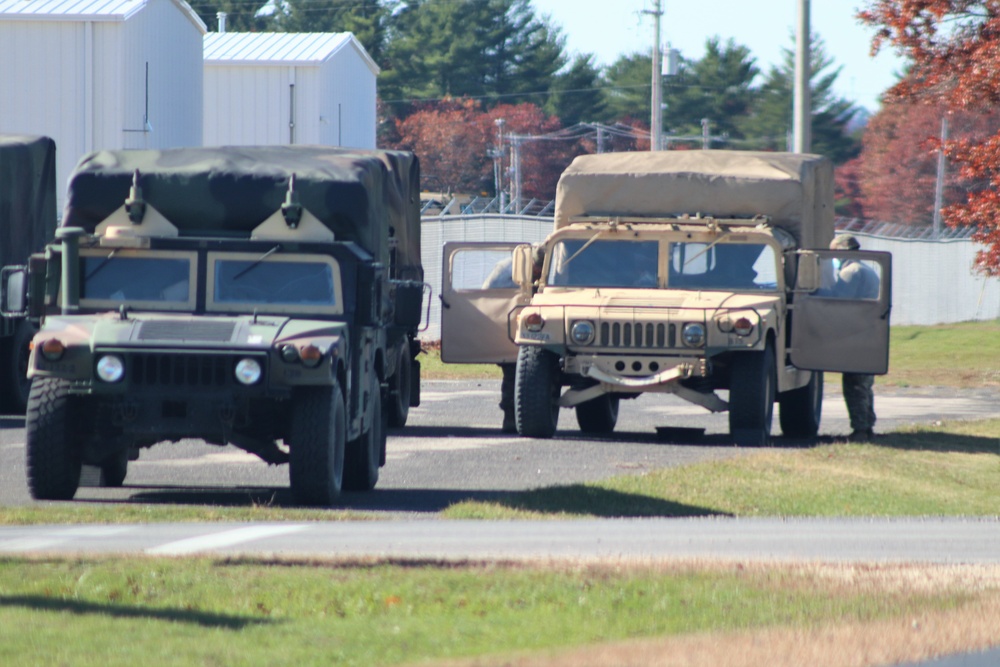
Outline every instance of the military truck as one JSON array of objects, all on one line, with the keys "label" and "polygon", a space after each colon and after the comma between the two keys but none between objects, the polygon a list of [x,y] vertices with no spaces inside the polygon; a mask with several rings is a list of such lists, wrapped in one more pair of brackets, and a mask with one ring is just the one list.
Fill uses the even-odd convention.
[{"label": "military truck", "polygon": [[[15,275],[15,282],[9,291],[19,295],[23,290],[20,275],[12,269],[25,263],[29,255],[40,250],[52,237],[57,221],[55,159],[56,145],[49,137],[20,135],[0,135],[0,266],[13,268],[3,274],[2,294],[7,295],[7,275]],[[21,303],[10,304],[5,301],[0,311],[6,311],[0,319],[0,408],[6,413],[23,413],[27,402],[29,383],[26,376],[29,346],[35,328],[23,317],[9,310],[13,306],[19,312]]]},{"label": "military truck", "polygon": [[97,152],[84,157],[69,178],[66,208],[55,241],[31,259],[28,269],[28,314],[40,321],[29,363],[30,390],[26,420],[27,478],[34,499],[71,499],[78,489],[83,464],[98,468],[104,485],[119,486],[142,448],[197,437],[213,445],[233,445],[274,464],[288,463],[292,498],[299,504],[331,505],[343,490],[373,489],[384,461],[387,422],[404,423],[410,406],[419,404],[419,368],[415,356],[423,290],[419,245],[419,164],[410,152],[353,151],[307,146]]},{"label": "military truck", "polygon": [[[796,438],[814,437],[820,428],[824,371],[887,373],[892,258],[888,253],[828,250],[834,234],[832,164],[817,155],[727,151],[671,151],[591,155],[576,158],[558,182],[554,231],[546,240],[541,278],[533,282],[530,246],[507,244],[452,244],[445,247],[442,322],[442,354],[458,361],[504,361],[516,352],[515,410],[518,434],[546,439],[556,433],[560,409],[573,406],[581,431],[606,434],[616,427],[620,401],[649,392],[672,394],[714,412],[728,412],[729,430],[736,445],[761,446],[770,443],[774,406],[777,402],[782,434]],[[834,267],[839,262],[861,261],[877,272],[879,292],[859,298],[837,289]],[[511,276],[518,287],[485,289],[476,285],[475,257],[484,253],[488,259],[512,252]]]}]

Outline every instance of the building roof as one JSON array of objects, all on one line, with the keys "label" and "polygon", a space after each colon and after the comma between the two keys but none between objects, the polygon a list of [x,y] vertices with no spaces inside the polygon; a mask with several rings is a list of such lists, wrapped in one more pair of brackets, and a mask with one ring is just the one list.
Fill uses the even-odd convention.
[{"label": "building roof", "polygon": [[328,59],[344,48],[354,49],[375,75],[380,69],[353,34],[348,32],[334,33],[266,33],[212,32],[204,35],[204,60],[206,65],[316,65]]},{"label": "building roof", "polygon": [[[126,20],[149,4],[158,0],[0,0],[0,20],[121,22]],[[203,34],[207,32],[207,26],[185,0],[167,0],[179,8]]]}]

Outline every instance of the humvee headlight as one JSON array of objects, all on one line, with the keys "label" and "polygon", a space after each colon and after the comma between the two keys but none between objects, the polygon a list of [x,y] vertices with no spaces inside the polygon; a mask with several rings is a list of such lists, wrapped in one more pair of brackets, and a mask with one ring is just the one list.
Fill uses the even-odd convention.
[{"label": "humvee headlight", "polygon": [[316,345],[310,344],[300,350],[299,354],[303,364],[308,367],[314,367],[319,365],[323,357],[323,353]]},{"label": "humvee headlight", "polygon": [[704,325],[700,323],[689,323],[684,325],[682,332],[682,336],[684,344],[689,347],[699,347],[704,346],[706,334]]},{"label": "humvee headlight", "polygon": [[544,320],[539,312],[532,312],[525,316],[523,322],[525,327],[528,331],[535,332],[541,331],[544,325]]},{"label": "humvee headlight", "polygon": [[595,329],[593,323],[585,320],[581,320],[574,323],[571,328],[571,337],[574,342],[580,345],[588,345],[594,340],[595,334]]},{"label": "humvee headlight", "polygon": [[726,316],[721,318],[717,322],[719,329],[722,333],[728,333],[732,332],[734,328],[734,322],[730,317]]},{"label": "humvee headlight", "polygon": [[734,323],[734,330],[737,335],[742,336],[748,336],[754,331],[754,323],[746,317],[741,317]]},{"label": "humvee headlight", "polygon": [[293,363],[299,361],[299,353],[296,347],[290,344],[285,344],[280,349],[280,355],[283,361],[289,363]]},{"label": "humvee headlight", "polygon": [[53,338],[43,341],[41,347],[41,352],[44,358],[49,361],[57,361],[62,358],[66,349],[64,344],[58,339]]},{"label": "humvee headlight", "polygon": [[262,368],[257,360],[250,358],[243,358],[236,364],[235,371],[235,377],[242,385],[252,385],[258,382],[262,375]]},{"label": "humvee headlight", "polygon": [[103,381],[109,383],[114,383],[120,381],[124,374],[124,364],[122,359],[118,355],[109,354],[101,357],[96,364],[96,372],[98,377]]}]

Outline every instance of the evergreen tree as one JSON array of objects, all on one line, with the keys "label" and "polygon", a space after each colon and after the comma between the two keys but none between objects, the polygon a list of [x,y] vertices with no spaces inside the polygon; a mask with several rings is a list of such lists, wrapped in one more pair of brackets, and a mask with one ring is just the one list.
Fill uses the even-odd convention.
[{"label": "evergreen tree", "polygon": [[759,71],[748,48],[730,40],[723,46],[716,37],[707,40],[705,56],[695,61],[682,60],[680,70],[675,76],[666,77],[664,88],[665,107],[663,122],[664,129],[678,135],[700,135],[702,119],[706,119],[711,123],[712,135],[725,135],[738,139],[744,137],[740,127],[743,118],[751,112],[756,94],[752,84]]},{"label": "evergreen tree", "polygon": [[[833,68],[833,59],[826,54],[823,41],[814,34],[811,39],[811,120],[812,152],[824,155],[841,164],[857,156],[860,150],[860,141],[849,134],[848,127],[856,109],[853,103],[834,94],[833,87],[841,71],[840,67]],[[793,125],[793,105],[795,70],[793,48],[784,48],[782,65],[771,67],[762,86],[752,115],[746,119],[742,129],[745,135],[752,138],[752,147],[770,150],[786,150],[788,137]]]},{"label": "evergreen tree", "polygon": [[218,12],[226,12],[226,30],[230,32],[250,32],[273,31],[277,29],[277,25],[272,13],[259,11],[266,5],[265,0],[256,3],[243,0],[202,0],[190,3],[192,8],[205,23],[210,31],[216,31],[218,24]]},{"label": "evergreen tree", "polygon": [[606,120],[608,111],[600,71],[593,64],[593,54],[584,54],[575,57],[568,69],[556,75],[548,102],[545,108],[546,112],[559,118],[565,128],[583,122],[594,122]]},{"label": "evergreen tree", "polygon": [[604,77],[607,86],[605,96],[608,112],[607,119],[616,121],[628,118],[649,120],[651,105],[651,55],[639,53],[621,56],[605,70]]}]

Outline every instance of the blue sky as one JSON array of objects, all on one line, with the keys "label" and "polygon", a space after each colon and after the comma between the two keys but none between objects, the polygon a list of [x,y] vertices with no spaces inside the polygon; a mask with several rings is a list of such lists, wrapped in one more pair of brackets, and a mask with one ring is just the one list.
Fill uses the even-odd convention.
[{"label": "blue sky", "polygon": [[[680,50],[684,57],[694,59],[703,57],[706,39],[717,35],[724,41],[730,39],[749,48],[762,72],[781,62],[783,48],[792,48],[798,0],[662,0],[663,17],[661,25],[662,42]],[[537,14],[547,14],[562,30],[570,53],[594,53],[597,65],[609,64],[625,53],[650,52],[653,39],[653,18],[641,12],[654,6],[652,0],[531,0]],[[878,109],[878,96],[895,81],[905,62],[889,49],[885,49],[874,59],[869,54],[872,30],[858,23],[854,16],[864,0],[811,0],[811,28],[824,40],[826,51],[842,69],[835,92],[874,112]]]}]

